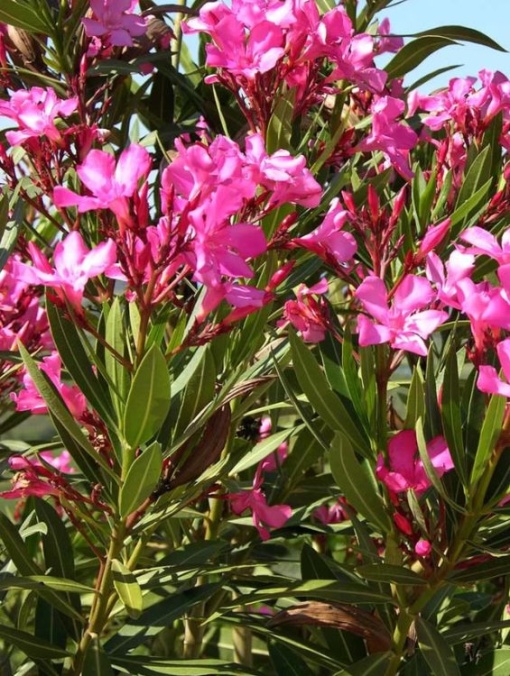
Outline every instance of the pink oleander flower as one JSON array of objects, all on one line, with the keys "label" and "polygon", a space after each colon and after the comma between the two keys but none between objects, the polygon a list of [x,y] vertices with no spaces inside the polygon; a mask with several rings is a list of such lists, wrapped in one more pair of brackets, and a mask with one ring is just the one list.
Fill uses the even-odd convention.
[{"label": "pink oleander flower", "polygon": [[253,525],[256,527],[262,540],[266,540],[270,538],[270,534],[267,527],[276,528],[281,528],[292,515],[292,510],[290,506],[284,504],[269,506],[266,498],[262,490],[263,477],[260,467],[255,475],[252,489],[228,495],[232,510],[235,514],[239,515],[249,509],[252,513]]},{"label": "pink oleander flower", "polygon": [[284,306],[283,320],[277,324],[280,326],[290,322],[300,334],[305,342],[316,343],[321,342],[325,337],[328,326],[327,321],[327,307],[322,299],[316,299],[312,296],[320,296],[328,292],[328,283],[325,278],[308,289],[303,283],[296,292],[297,300],[291,300],[286,302]]},{"label": "pink oleander flower", "polygon": [[87,155],[84,162],[77,167],[77,173],[81,181],[91,192],[93,196],[81,196],[62,186],[57,186],[54,190],[53,198],[57,207],[77,206],[79,213],[100,209],[111,209],[120,220],[126,222],[130,219],[128,198],[133,196],[141,180],[146,180],[151,167],[151,158],[146,149],[136,144],[132,144],[122,152],[117,163],[111,154],[98,150],[91,150]]},{"label": "pink oleander flower", "polygon": [[501,265],[510,264],[510,230],[505,230],[501,239],[501,244],[499,244],[495,236],[486,230],[478,226],[474,226],[460,233],[460,239],[472,245],[471,247],[467,247],[463,250],[467,254],[472,254],[487,255],[494,259]]},{"label": "pink oleander flower", "polygon": [[36,245],[30,242],[28,248],[33,262],[32,266],[22,263],[13,263],[13,274],[18,279],[28,284],[48,286],[54,288],[58,296],[69,301],[77,311],[81,311],[81,304],[85,287],[89,279],[104,274],[114,279],[124,279],[116,263],[116,247],[113,240],[107,240],[92,249],[88,249],[80,233],[74,230],[56,245],[54,253],[54,269]]},{"label": "pink oleander flower", "polygon": [[361,303],[364,309],[372,318],[360,313],[358,317],[359,345],[365,346],[389,342],[393,348],[407,351],[426,356],[428,352],[425,340],[449,317],[446,312],[438,310],[421,310],[435,299],[435,294],[429,282],[424,278],[411,275],[407,275],[399,285],[393,297],[391,306],[389,306],[388,295],[383,281],[375,276],[367,277],[354,294]]},{"label": "pink oleander flower", "polygon": [[324,525],[339,523],[350,519],[345,510],[345,503],[344,498],[340,498],[332,505],[324,504],[313,511],[313,516]]},{"label": "pink oleander flower", "polygon": [[110,45],[115,46],[133,46],[133,37],[139,37],[145,34],[147,27],[146,19],[133,13],[138,1],[134,0],[90,0],[90,6],[96,18],[83,18],[82,22],[88,37],[99,37]]},{"label": "pink oleander flower", "polygon": [[[416,433],[414,430],[402,430],[392,437],[388,445],[388,452],[389,468],[385,463],[383,454],[379,454],[376,469],[376,477],[384,483],[391,493],[400,493],[412,489],[419,495],[429,488],[431,484],[419,455]],[[427,452],[438,477],[454,468],[453,462],[445,440],[442,436],[438,436],[427,443]]]},{"label": "pink oleander flower", "polygon": [[427,540],[420,538],[416,544],[414,549],[416,554],[421,557],[428,557],[432,550],[432,544]]},{"label": "pink oleander flower", "polygon": [[292,244],[300,246],[312,251],[322,258],[327,262],[331,262],[337,265],[344,265],[351,261],[357,250],[357,245],[352,233],[341,231],[345,224],[352,220],[350,213],[342,208],[338,198],[334,198],[322,223],[311,233],[302,237],[292,240]]},{"label": "pink oleander flower", "polygon": [[[83,394],[75,385],[67,385],[61,381],[61,359],[56,351],[53,354],[44,358],[40,363],[40,370],[46,374],[53,384],[59,393],[73,416],[78,419],[82,416],[86,409],[86,400]],[[47,407],[45,402],[39,393],[29,373],[25,371],[22,378],[23,389],[18,394],[14,393],[10,394],[11,399],[15,402],[17,411],[29,411],[34,415],[47,413]]]},{"label": "pink oleander flower", "polygon": [[440,244],[450,229],[451,223],[451,218],[448,218],[434,226],[429,226],[421,242],[415,258],[415,262],[420,262],[432,251]]},{"label": "pink oleander flower", "polygon": [[14,120],[18,125],[19,131],[6,131],[6,137],[11,145],[18,145],[31,138],[45,136],[52,141],[59,142],[61,138],[61,133],[55,125],[56,118],[71,115],[77,108],[77,97],[66,100],[59,99],[52,88],[45,89],[38,87],[34,87],[28,90],[19,90],[13,93],[9,101],[0,101],[0,115]]},{"label": "pink oleander flower", "polygon": [[418,136],[409,126],[397,121],[398,117],[402,116],[405,110],[405,104],[402,100],[389,96],[384,96],[377,99],[371,107],[372,119],[372,129],[369,135],[359,144],[359,151],[382,151],[387,157],[395,169],[406,179],[412,179],[413,175],[408,162],[409,151],[418,143]]},{"label": "pink oleander flower", "polygon": [[65,450],[60,453],[56,455],[51,451],[44,451],[39,454],[42,459],[60,472],[65,473],[74,473],[75,470],[70,463],[72,462],[72,458],[69,451]]},{"label": "pink oleander flower", "polygon": [[495,327],[501,329],[510,330],[510,304],[504,289],[494,287],[488,282],[482,282],[476,285],[470,278],[463,278],[457,282],[457,297],[461,311],[468,316],[477,349],[484,350],[486,333]]},{"label": "pink oleander flower", "polygon": [[437,254],[432,251],[427,254],[426,259],[426,273],[427,277],[436,287],[438,298],[445,306],[460,309],[460,302],[457,296],[457,283],[464,278],[468,278],[474,269],[475,265],[475,256],[466,254],[458,250],[454,250],[445,265]]},{"label": "pink oleander flower", "polygon": [[293,156],[286,150],[278,150],[271,155],[267,154],[262,137],[258,134],[252,134],[246,138],[246,158],[250,166],[250,174],[255,183],[263,186],[272,192],[269,202],[269,207],[276,207],[285,203],[293,203],[308,207],[315,207],[319,205],[323,190],[306,167],[306,159],[303,155]]},{"label": "pink oleander flower", "polygon": [[497,371],[493,366],[483,365],[479,366],[479,375],[477,383],[478,389],[485,393],[496,394],[509,398],[510,396],[510,337],[498,343],[496,350],[506,382],[500,378]]}]

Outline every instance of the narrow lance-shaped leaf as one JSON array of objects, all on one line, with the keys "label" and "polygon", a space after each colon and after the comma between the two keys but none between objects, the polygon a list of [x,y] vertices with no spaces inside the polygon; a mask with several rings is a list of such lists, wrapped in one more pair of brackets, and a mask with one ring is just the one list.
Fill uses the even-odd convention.
[{"label": "narrow lance-shaped leaf", "polygon": [[29,32],[48,34],[48,28],[42,17],[31,7],[26,3],[13,0],[2,0],[0,7],[0,22],[20,28]]},{"label": "narrow lance-shaped leaf", "polygon": [[481,431],[478,445],[471,473],[471,478],[470,485],[473,487],[483,474],[501,432],[507,401],[505,397],[494,394],[491,398],[484,420]]},{"label": "narrow lance-shaped leaf", "polygon": [[507,51],[495,41],[491,38],[478,30],[458,25],[448,25],[430,29],[414,34],[418,36],[426,36],[443,37],[455,40],[460,40],[471,43],[478,44],[503,52]]},{"label": "narrow lance-shaped leaf", "polygon": [[338,396],[331,390],[324,374],[310,351],[296,335],[293,331],[289,331],[289,338],[294,366],[299,383],[312,406],[320,416],[333,430],[342,431],[359,453],[366,456],[371,455],[366,439],[360,430],[361,426],[355,418],[354,414],[348,411]]},{"label": "narrow lance-shaped leaf", "polygon": [[120,513],[122,518],[124,518],[136,510],[151,494],[157,486],[161,475],[163,459],[160,443],[155,442],[140,454],[133,463],[128,471],[125,481],[120,492]]},{"label": "narrow lance-shaped leaf", "polygon": [[135,449],[156,434],[166,417],[170,404],[170,378],[166,361],[161,350],[154,344],[148,351],[140,363],[132,382],[127,401],[124,416],[124,438],[131,448]]},{"label": "narrow lance-shaped leaf", "polygon": [[444,433],[456,470],[463,485],[466,486],[468,481],[465,453],[463,444],[462,423],[460,409],[460,392],[458,370],[456,353],[453,345],[447,357],[443,383],[442,404],[442,418]]},{"label": "narrow lance-shaped leaf", "polygon": [[21,342],[19,344],[19,350],[28,372],[38,390],[45,402],[51,415],[54,416],[76,444],[98,464],[112,479],[117,480],[117,477],[103,458],[92,446],[78,424],[69,411],[53,385],[39,369],[36,363]]},{"label": "narrow lance-shaped leaf", "polygon": [[31,634],[2,625],[0,625],[0,638],[4,640],[7,644],[14,646],[33,659],[57,659],[66,657],[70,654],[62,649],[54,646],[47,642],[37,638]]},{"label": "narrow lance-shaped leaf", "polygon": [[333,439],[331,446],[330,455],[331,470],[336,482],[350,504],[362,515],[372,523],[380,527],[384,533],[391,529],[390,522],[383,505],[382,499],[377,493],[372,482],[361,466],[348,440],[338,432]]},{"label": "narrow lance-shaped leaf", "polygon": [[417,420],[421,417],[423,418],[425,413],[425,395],[423,375],[418,365],[414,370],[408,394],[406,417],[404,425],[404,429],[414,429]]},{"label": "narrow lance-shaped leaf", "polygon": [[100,384],[93,372],[90,362],[74,324],[65,318],[60,310],[51,302],[46,302],[46,309],[53,339],[64,364],[77,385],[93,408],[97,411],[104,421],[112,427],[116,426],[111,405],[101,388]]},{"label": "narrow lance-shaped leaf", "polygon": [[415,625],[420,649],[434,676],[460,676],[460,670],[457,664],[454,653],[450,646],[437,629],[420,617],[417,617]]},{"label": "narrow lance-shaped leaf", "polygon": [[135,619],[139,617],[142,611],[143,605],[143,599],[141,590],[136,578],[130,570],[121,562],[117,559],[112,560],[112,570],[114,586],[120,599],[124,605],[129,616]]},{"label": "narrow lance-shaped leaf", "polygon": [[[130,382],[130,376],[128,371],[119,361],[110,350],[105,349],[104,356],[106,371],[111,380],[112,385],[111,390],[113,405],[117,414],[118,421],[122,419],[122,415],[129,390]],[[116,297],[110,308],[106,321],[105,336],[106,342],[118,353],[124,357],[126,334],[121,303],[119,298]]]},{"label": "narrow lance-shaped leaf", "polygon": [[391,79],[402,77],[418,66],[429,56],[440,49],[446,46],[458,44],[453,40],[449,38],[437,36],[421,37],[406,44],[396,55],[390,62],[385,69]]}]

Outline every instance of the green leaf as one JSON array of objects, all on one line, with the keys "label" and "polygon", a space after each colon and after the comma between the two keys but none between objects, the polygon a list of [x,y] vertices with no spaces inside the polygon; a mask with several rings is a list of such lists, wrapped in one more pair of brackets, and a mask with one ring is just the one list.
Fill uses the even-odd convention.
[{"label": "green leaf", "polygon": [[414,34],[420,36],[436,36],[478,44],[503,52],[508,52],[492,39],[480,31],[470,28],[458,25],[448,25],[426,30]]},{"label": "green leaf", "polygon": [[99,453],[94,449],[76,421],[69,411],[53,385],[38,368],[36,363],[27,351],[22,343],[18,343],[19,350],[27,370],[35,385],[45,402],[50,412],[59,422],[75,443],[99,465],[111,477],[117,480],[116,476],[109,466]]},{"label": "green leaf", "polygon": [[389,652],[383,652],[370,655],[356,663],[347,667],[343,670],[336,673],[334,676],[380,676],[385,673],[393,654]]},{"label": "green leaf", "polygon": [[151,494],[157,486],[161,476],[163,460],[160,443],[154,442],[137,457],[129,469],[125,480],[120,492],[120,514],[122,518],[126,517],[137,509]]},{"label": "green leaf", "polygon": [[417,67],[429,56],[440,49],[450,45],[459,44],[447,37],[432,36],[430,37],[420,37],[406,44],[392,59],[385,69],[391,79],[402,77]]},{"label": "green leaf", "polygon": [[[195,418],[214,398],[216,375],[216,367],[214,359],[208,345],[203,351],[199,351],[201,358],[197,368],[194,369],[187,380],[173,432],[174,438],[178,438]],[[172,387],[172,394],[175,395],[175,389]]]},{"label": "green leaf", "polygon": [[118,559],[112,560],[112,570],[114,586],[120,599],[124,605],[129,616],[135,619],[139,617],[142,611],[143,605],[143,599],[141,589],[136,578],[130,570]]},{"label": "green leaf", "polygon": [[[111,352],[111,351],[105,348],[104,355],[105,367],[112,384],[111,393],[113,404],[119,421],[122,420],[122,416],[129,391],[130,381],[130,376],[128,371]],[[126,332],[122,307],[120,298],[116,297],[109,311],[106,319],[105,334],[105,340],[117,353],[123,357],[125,356]]]},{"label": "green leaf", "polygon": [[478,582],[496,577],[509,575],[510,571],[510,555],[494,558],[492,560],[479,563],[474,566],[455,571],[448,576],[448,580],[460,585],[466,585],[478,583]]},{"label": "green leaf", "polygon": [[276,673],[288,676],[312,676],[316,672],[311,671],[307,665],[299,655],[291,649],[283,644],[270,642],[269,645],[269,655]]},{"label": "green leaf", "polygon": [[32,7],[26,3],[19,0],[2,0],[0,7],[0,22],[34,33],[41,33],[48,35],[48,28],[42,16]]},{"label": "green leaf", "polygon": [[99,639],[94,636],[91,641],[87,650],[82,670],[82,676],[115,676],[109,660],[107,656],[101,647]]},{"label": "green leaf", "polygon": [[467,487],[468,483],[466,460],[463,441],[462,426],[462,421],[460,409],[460,392],[457,360],[457,356],[453,345],[447,357],[443,383],[442,404],[442,417],[444,433],[456,470],[463,485]]},{"label": "green leaf", "polygon": [[167,627],[175,620],[182,618],[189,610],[194,605],[209,598],[215,592],[219,589],[220,585],[216,584],[205,584],[172,593],[143,611],[139,618],[130,620],[104,645],[105,649],[110,655],[113,663],[113,654],[124,654],[138,646],[145,643],[148,635],[153,635],[161,630],[161,627]]},{"label": "green leaf", "polygon": [[337,433],[334,437],[331,445],[330,454],[331,471],[336,482],[349,503],[361,514],[370,521],[381,528],[384,534],[391,529],[390,521],[384,507],[381,497],[376,491],[373,483],[357,459],[350,443],[345,437]]},{"label": "green leaf", "polygon": [[356,567],[356,572],[365,579],[372,581],[412,586],[419,585],[426,585],[427,581],[411,570],[402,566],[386,564],[370,564]]},{"label": "green leaf", "polygon": [[104,395],[101,386],[92,369],[90,361],[84,348],[79,334],[74,324],[65,318],[62,312],[53,303],[46,301],[46,310],[53,339],[64,364],[78,387],[91,405],[99,414],[104,421],[112,427],[116,427],[112,409],[109,401]]},{"label": "green leaf", "polygon": [[[462,230],[462,225],[458,228],[454,228],[457,224],[465,222],[470,214],[475,210],[482,201],[490,189],[492,183],[492,179],[489,179],[477,190],[456,207],[451,217],[452,238]],[[481,211],[485,211],[485,204],[481,207]]]},{"label": "green leaf", "polygon": [[230,470],[230,474],[235,474],[241,472],[258,463],[272,453],[274,453],[281,444],[288,440],[290,436],[303,430],[304,425],[299,425],[298,427],[282,430],[270,436],[256,444],[251,450],[244,454],[243,458]]},{"label": "green leaf", "polygon": [[297,583],[286,587],[264,588],[237,598],[238,603],[233,602],[226,607],[233,607],[272,599],[287,598],[308,598],[343,603],[348,603],[357,605],[370,604],[383,604],[392,602],[391,597],[373,590],[361,584],[316,579]]},{"label": "green leaf", "polygon": [[505,397],[495,394],[491,398],[484,418],[474,462],[471,473],[471,478],[470,483],[473,488],[486,470],[488,461],[499,438],[503,423],[506,405],[507,401]]},{"label": "green leaf", "polygon": [[[2,224],[2,230],[0,242],[0,272],[4,268],[12,252],[17,241],[23,220],[23,213],[24,209],[22,200],[18,200],[14,209],[13,218]],[[2,205],[7,203],[6,197],[4,199]]]},{"label": "green leaf", "polygon": [[[488,144],[483,150],[475,155],[473,160],[469,163],[456,201],[455,210],[452,215],[452,225],[456,224],[459,220],[458,214],[456,214],[456,210],[465,206],[466,201],[473,196],[479,189],[484,188],[486,183],[493,178],[490,175],[492,160],[492,155],[491,148]],[[475,204],[464,216],[464,221],[475,207]],[[459,229],[452,233],[453,236],[458,233]]]},{"label": "green leaf", "polygon": [[[295,452],[293,451],[286,460],[284,466],[284,470],[286,479],[285,484],[285,491],[290,491],[295,484],[305,476],[305,472],[323,456],[324,452],[323,446],[311,432],[307,427],[300,432],[295,441],[294,446]],[[328,447],[333,434],[322,422],[322,427],[319,431]],[[314,423],[318,428],[321,424],[319,420]]]},{"label": "green leaf", "polygon": [[168,412],[170,404],[170,378],[165,358],[160,349],[153,344],[144,357],[135,374],[129,393],[124,415],[124,437],[131,448],[135,449],[155,435],[164,421]]},{"label": "green leaf", "polygon": [[468,642],[481,637],[485,637],[498,631],[510,627],[510,620],[491,622],[493,621],[465,623],[451,628],[447,630],[442,634],[445,640],[451,644],[458,644]]},{"label": "green leaf", "polygon": [[266,136],[266,144],[267,152],[271,154],[280,149],[291,150],[292,123],[294,112],[294,104],[296,93],[296,88],[292,88],[282,95],[277,102],[268,124]]},{"label": "green leaf", "polygon": [[70,653],[60,648],[53,646],[47,642],[37,638],[29,633],[8,627],[4,625],[0,625],[0,638],[19,649],[28,656],[33,659],[57,659],[67,657]]},{"label": "green leaf", "polygon": [[420,649],[434,676],[460,676],[460,671],[453,651],[444,638],[433,626],[420,617],[417,617],[415,625]]},{"label": "green leaf", "polygon": [[260,673],[249,668],[217,659],[183,660],[174,660],[154,657],[142,656],[120,657],[112,656],[111,661],[114,666],[133,676],[249,676]]},{"label": "green leaf", "polygon": [[9,576],[0,580],[0,589],[7,589],[14,588],[40,590],[49,589],[55,591],[70,593],[84,593],[88,594],[92,593],[96,593],[94,588],[74,581],[63,578],[59,578],[47,575],[33,575],[28,577]]},{"label": "green leaf", "polygon": [[416,421],[420,418],[424,418],[425,414],[425,391],[423,374],[419,366],[415,366],[407,399],[407,408],[404,429],[415,429]]},{"label": "green leaf", "polygon": [[510,672],[510,649],[497,649],[483,655],[480,660],[475,663],[467,665],[462,672],[463,676],[507,676]]},{"label": "green leaf", "polygon": [[366,457],[370,457],[370,451],[367,440],[360,430],[361,426],[353,413],[347,410],[339,397],[332,391],[324,374],[310,351],[296,335],[294,331],[289,331],[289,338],[294,368],[299,383],[313,408],[332,430],[343,432],[357,452]]}]

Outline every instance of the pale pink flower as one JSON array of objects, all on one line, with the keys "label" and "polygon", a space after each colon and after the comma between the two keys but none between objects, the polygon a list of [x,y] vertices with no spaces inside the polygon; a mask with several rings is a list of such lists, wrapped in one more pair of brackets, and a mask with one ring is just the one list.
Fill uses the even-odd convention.
[{"label": "pale pink flower", "polygon": [[91,150],[86,157],[84,162],[77,167],[77,173],[81,181],[91,192],[93,196],[81,196],[64,187],[56,186],[53,196],[56,206],[61,207],[77,206],[79,213],[100,209],[109,209],[115,213],[118,218],[124,221],[129,220],[129,207],[128,198],[133,196],[141,180],[146,180],[151,166],[151,158],[146,149],[136,144],[132,144],[122,152],[117,163],[111,154],[98,150]]},{"label": "pale pink flower", "polygon": [[14,120],[18,125],[19,131],[6,131],[6,137],[11,145],[18,145],[30,138],[45,136],[50,140],[58,142],[61,138],[61,133],[55,125],[56,118],[71,115],[77,108],[77,98],[75,97],[65,100],[59,99],[52,88],[45,89],[38,87],[34,87],[28,90],[19,90],[13,93],[9,101],[0,101],[0,115]]},{"label": "pale pink flower", "polygon": [[253,524],[257,529],[262,540],[266,540],[270,538],[268,527],[275,528],[281,528],[292,515],[292,510],[290,506],[284,504],[269,506],[266,498],[262,490],[262,486],[263,480],[261,471],[257,471],[255,477],[252,489],[246,490],[236,493],[228,495],[232,510],[235,514],[239,515],[247,510],[251,511],[252,515]]},{"label": "pale pink flower", "polygon": [[432,251],[427,254],[426,261],[426,273],[429,280],[436,285],[439,300],[445,305],[456,309],[460,309],[460,302],[457,296],[457,283],[461,280],[470,276],[475,266],[475,259],[473,255],[466,254],[458,250],[454,250],[447,261],[445,266],[440,258],[436,253]]},{"label": "pale pink flower", "polygon": [[[412,489],[418,494],[422,493],[432,485],[427,475],[422,461],[419,455],[416,433],[414,430],[402,430],[392,437],[388,445],[388,452],[389,468],[385,463],[383,454],[379,454],[376,469],[376,475],[392,493],[400,493]],[[454,468],[453,462],[445,440],[442,436],[437,436],[426,444],[427,452],[438,477],[442,477],[444,473]]]},{"label": "pale pink flower", "polygon": [[432,544],[427,540],[420,538],[416,544],[414,549],[416,554],[421,557],[428,557],[432,550]]},{"label": "pale pink flower", "polygon": [[402,100],[389,96],[384,96],[378,98],[372,105],[371,109],[372,117],[372,129],[369,135],[359,144],[359,151],[373,151],[378,150],[383,152],[397,171],[405,178],[411,180],[413,175],[408,162],[409,151],[418,143],[418,136],[410,127],[396,120],[405,112],[405,104]]},{"label": "pale pink flower", "polygon": [[476,285],[470,278],[464,278],[457,282],[457,297],[461,309],[469,318],[472,332],[477,348],[481,350],[485,348],[485,334],[494,327],[510,330],[510,304],[503,289],[494,287],[488,282],[482,282]]},{"label": "pale pink flower", "polygon": [[32,267],[23,263],[13,263],[13,273],[17,278],[25,283],[52,287],[62,299],[67,298],[77,310],[81,311],[81,303],[85,287],[89,279],[104,274],[115,279],[122,279],[123,275],[116,264],[116,247],[113,240],[107,240],[90,250],[86,245],[80,233],[74,230],[56,245],[54,253],[54,268],[36,245],[30,242],[28,246],[33,263]]},{"label": "pale pink flower", "polygon": [[88,37],[100,37],[104,41],[113,46],[133,46],[133,37],[139,37],[145,34],[147,27],[146,19],[133,13],[138,0],[90,0],[90,6],[96,18],[87,18],[81,19]]},{"label": "pale pink flower", "polygon": [[328,283],[325,278],[308,289],[304,284],[300,285],[296,293],[298,300],[290,300],[285,303],[284,308],[284,318],[278,325],[283,325],[289,321],[300,334],[305,342],[316,343],[321,342],[325,338],[327,327],[327,307],[322,299],[313,297],[326,294],[328,290]]},{"label": "pale pink flower", "polygon": [[70,463],[72,462],[72,458],[70,454],[66,449],[60,453],[56,455],[51,451],[44,451],[39,454],[42,459],[60,472],[65,473],[74,473],[75,470]]},{"label": "pale pink flower", "polygon": [[497,371],[493,366],[483,365],[479,366],[479,375],[477,383],[478,389],[485,393],[496,394],[509,398],[510,396],[510,337],[498,343],[496,350],[506,382],[500,378]]},{"label": "pale pink flower", "polygon": [[499,244],[495,236],[486,230],[478,226],[474,226],[460,233],[460,238],[473,246],[465,248],[465,253],[472,254],[486,255],[496,260],[500,265],[510,264],[510,232],[507,228],[504,232],[501,239],[501,244]]},{"label": "pale pink flower", "polygon": [[250,174],[255,183],[266,187],[272,194],[269,200],[269,207],[275,207],[285,203],[293,203],[308,207],[317,207],[322,195],[322,189],[306,166],[306,159],[303,155],[293,156],[287,151],[282,149],[277,151],[271,155],[267,154],[263,140],[260,134],[253,134],[247,137],[245,144],[246,158],[250,167]]},{"label": "pale pink flower", "polygon": [[387,292],[383,280],[374,276],[367,277],[354,294],[361,302],[365,311],[374,318],[370,319],[362,313],[358,317],[359,345],[365,346],[389,342],[394,349],[399,349],[426,356],[428,352],[425,340],[449,317],[446,312],[438,310],[421,310],[435,300],[435,294],[430,284],[426,279],[408,274],[399,285],[393,297],[391,308],[389,305]]},{"label": "pale pink flower", "polygon": [[352,259],[357,250],[357,244],[352,234],[341,229],[353,219],[349,212],[342,208],[338,198],[334,198],[322,223],[311,233],[302,237],[293,239],[292,243],[312,251],[322,258],[327,262],[331,260],[337,265],[344,265]]},{"label": "pale pink flower", "polygon": [[[86,409],[86,401],[84,396],[76,386],[63,383],[61,379],[61,359],[56,351],[53,354],[44,358],[40,363],[40,370],[46,374],[53,384],[59,393],[73,416],[78,419],[82,416]],[[43,414],[47,413],[47,407],[45,402],[39,393],[29,373],[25,371],[22,378],[23,388],[18,394],[14,393],[10,394],[11,399],[15,402],[17,411],[29,411],[33,414]]]}]

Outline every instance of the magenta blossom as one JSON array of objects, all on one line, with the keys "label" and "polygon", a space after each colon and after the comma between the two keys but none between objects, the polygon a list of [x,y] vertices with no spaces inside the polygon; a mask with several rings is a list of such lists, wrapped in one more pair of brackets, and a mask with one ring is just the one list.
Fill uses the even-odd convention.
[{"label": "magenta blossom", "polygon": [[388,302],[388,295],[383,280],[372,275],[362,282],[355,295],[361,302],[365,311],[371,315],[372,319],[361,313],[358,318],[359,344],[365,346],[389,342],[394,349],[399,349],[426,356],[428,351],[424,341],[448,318],[448,313],[438,310],[421,310],[434,300],[435,294],[430,284],[426,279],[408,274],[399,285],[394,295],[391,307]]},{"label": "magenta blossom", "polygon": [[302,284],[296,292],[297,300],[290,300],[285,303],[284,310],[284,320],[278,324],[283,325],[289,321],[300,334],[305,342],[314,343],[321,342],[325,337],[328,324],[327,321],[327,307],[323,299],[313,297],[323,295],[328,292],[328,281],[324,279],[309,288]]},{"label": "magenta blossom", "polygon": [[477,383],[477,387],[483,392],[492,394],[496,394],[509,398],[510,394],[510,337],[499,343],[496,349],[506,382],[500,378],[497,371],[494,367],[487,365],[483,365],[479,367],[479,375]]},{"label": "magenta blossom", "polygon": [[134,8],[138,4],[137,0],[90,0],[90,6],[96,18],[87,18],[81,19],[88,37],[100,37],[104,41],[113,46],[133,46],[133,37],[139,37],[145,34],[147,27],[146,19],[133,13]]},{"label": "magenta blossom", "polygon": [[55,124],[56,118],[71,115],[77,108],[77,97],[66,100],[59,99],[52,88],[45,89],[38,87],[34,87],[28,90],[19,90],[13,93],[9,101],[0,101],[0,115],[14,120],[18,125],[19,131],[6,131],[6,137],[11,145],[18,145],[31,138],[37,138],[45,136],[52,141],[59,142],[62,136]]},{"label": "magenta blossom", "polygon": [[79,213],[100,209],[111,209],[120,220],[129,221],[129,205],[127,199],[133,196],[141,180],[147,178],[151,165],[151,158],[146,149],[136,144],[132,145],[122,152],[116,165],[114,156],[103,151],[93,150],[88,153],[85,160],[77,169],[77,173],[81,181],[91,192],[93,196],[81,196],[64,187],[57,186],[54,191],[54,201],[57,207],[77,206]]},{"label": "magenta blossom", "polygon": [[[61,380],[61,362],[60,357],[56,351],[53,354],[44,358],[40,364],[40,368],[49,378],[63,399],[72,415],[78,419],[82,416],[86,409],[86,401],[84,396],[76,386],[64,384]],[[15,402],[17,411],[29,411],[33,414],[43,414],[47,413],[47,409],[46,404],[36,387],[29,373],[25,371],[22,378],[23,388],[18,394],[14,393],[10,394],[11,399]]]},{"label": "magenta blossom", "polygon": [[[432,485],[426,473],[422,461],[419,456],[416,432],[412,430],[402,430],[392,437],[388,445],[388,453],[389,467],[385,466],[384,455],[379,453],[376,470],[376,475],[392,493],[399,493],[412,489],[418,494],[422,493]],[[445,440],[442,436],[438,436],[427,443],[427,452],[438,477],[442,477],[444,473],[454,468],[453,462]]]},{"label": "magenta blossom", "polygon": [[116,246],[112,240],[106,240],[91,250],[88,249],[80,233],[74,231],[56,245],[54,256],[54,269],[36,245],[30,242],[28,246],[33,263],[32,267],[23,263],[13,263],[13,275],[25,283],[53,287],[62,299],[66,299],[80,312],[85,286],[90,278],[103,274],[115,279],[122,279],[122,274],[116,264]]},{"label": "magenta blossom", "polygon": [[322,258],[327,262],[331,262],[335,265],[344,265],[352,259],[357,249],[357,244],[352,234],[341,229],[351,220],[351,215],[345,210],[341,208],[338,198],[334,198],[322,223],[313,232],[300,238],[293,239],[292,243],[312,251]]},{"label": "magenta blossom", "polygon": [[271,536],[267,527],[276,528],[281,528],[292,515],[292,510],[290,506],[284,504],[269,506],[261,487],[263,482],[262,473],[260,467],[256,473],[252,489],[228,495],[233,513],[240,515],[246,510],[250,510],[252,514],[253,523],[259,532],[261,539],[266,541]]},{"label": "magenta blossom", "polygon": [[418,136],[410,127],[396,120],[405,112],[405,103],[399,99],[389,96],[384,96],[377,99],[371,107],[372,119],[372,129],[370,133],[359,145],[359,150],[366,151],[374,151],[378,150],[383,152],[396,170],[406,179],[411,180],[413,175],[408,162],[409,151],[418,143]]}]

